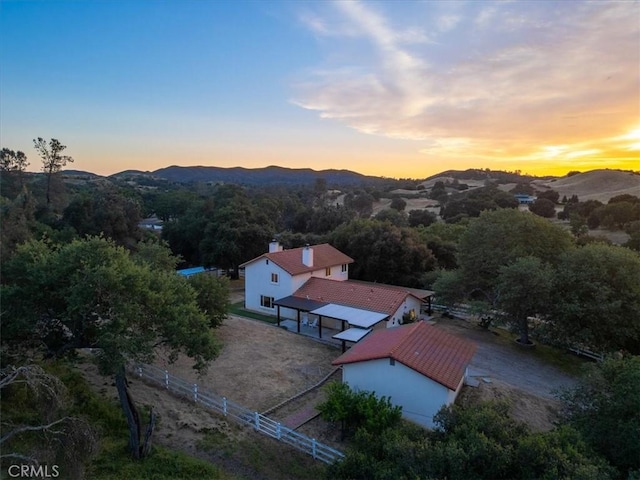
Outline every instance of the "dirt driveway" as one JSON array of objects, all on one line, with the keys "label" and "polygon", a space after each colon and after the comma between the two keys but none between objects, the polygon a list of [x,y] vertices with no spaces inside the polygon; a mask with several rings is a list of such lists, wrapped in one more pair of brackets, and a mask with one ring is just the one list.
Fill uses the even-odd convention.
[{"label": "dirt driveway", "polygon": [[472,340],[477,344],[477,351],[469,367],[470,376],[483,377],[494,379],[537,396],[555,398],[554,391],[561,388],[574,386],[576,382],[575,378],[553,366],[543,362],[535,356],[533,351],[520,347],[489,331],[481,328],[470,322],[442,317],[437,317],[436,326],[456,335]]}]

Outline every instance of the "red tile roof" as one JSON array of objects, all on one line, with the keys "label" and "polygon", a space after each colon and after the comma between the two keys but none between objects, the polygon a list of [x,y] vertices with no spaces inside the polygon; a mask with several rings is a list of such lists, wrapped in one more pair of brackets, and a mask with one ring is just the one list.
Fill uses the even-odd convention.
[{"label": "red tile roof", "polygon": [[305,247],[283,250],[278,252],[266,253],[245,263],[240,266],[244,266],[260,259],[266,258],[282,268],[290,274],[295,275],[344,264],[349,264],[355,262],[352,258],[341,252],[329,244],[321,244],[310,246],[313,250],[313,266],[309,267],[302,262],[302,252]]},{"label": "red tile roof", "polygon": [[409,289],[404,290],[400,287],[374,283],[348,280],[338,281],[316,277],[312,277],[295,292],[292,296],[328,303],[332,303],[393,315],[405,300],[408,295],[413,295]]},{"label": "red tile roof", "polygon": [[390,358],[447,387],[452,390],[456,389],[464,377],[466,368],[476,350],[476,345],[472,342],[455,336],[422,321],[413,324],[392,328],[377,330],[371,333],[345,353],[331,363],[339,365],[379,359]]}]

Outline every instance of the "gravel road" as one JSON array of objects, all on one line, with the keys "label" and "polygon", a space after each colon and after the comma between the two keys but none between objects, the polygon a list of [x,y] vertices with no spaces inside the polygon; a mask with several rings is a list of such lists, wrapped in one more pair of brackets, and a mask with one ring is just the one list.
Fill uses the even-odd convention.
[{"label": "gravel road", "polygon": [[502,381],[510,385],[536,395],[551,398],[555,396],[554,391],[563,388],[576,386],[576,379],[563,371],[538,359],[531,350],[509,342],[503,338],[470,322],[456,319],[449,319],[436,317],[436,326],[456,335],[472,340],[477,344],[477,351],[469,367],[469,376],[492,378]]}]

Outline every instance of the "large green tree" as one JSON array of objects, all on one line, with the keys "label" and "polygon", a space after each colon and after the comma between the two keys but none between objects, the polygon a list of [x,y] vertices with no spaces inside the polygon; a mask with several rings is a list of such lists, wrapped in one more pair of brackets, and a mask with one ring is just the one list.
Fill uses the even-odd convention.
[{"label": "large green tree", "polygon": [[[484,211],[479,218],[471,221],[468,227],[461,236],[458,245],[458,262],[460,269],[458,277],[462,284],[458,291],[465,293],[459,300],[476,300],[484,303],[487,310],[492,310],[496,307],[499,293],[508,285],[502,285],[502,290],[498,288],[501,268],[512,264],[521,257],[535,257],[545,264],[556,265],[562,252],[573,248],[572,236],[565,230],[538,216],[512,209],[501,209],[493,211]],[[434,287],[437,292],[447,287],[436,281]],[[519,287],[514,282],[513,287]]]},{"label": "large green tree", "polygon": [[76,196],[64,210],[62,222],[74,228],[80,236],[101,234],[112,239],[120,245],[132,246],[142,235],[138,225],[141,219],[141,211],[139,203],[135,200],[112,188],[103,188],[90,194],[86,193]]},{"label": "large green tree", "polygon": [[185,279],[168,270],[154,268],[145,262],[133,259],[128,251],[103,238],[92,237],[55,248],[43,241],[27,243],[20,247],[14,257],[3,266],[2,302],[3,346],[15,349],[18,344],[35,349],[43,344],[49,353],[59,356],[79,348],[94,348],[101,373],[114,377],[121,404],[129,425],[130,435],[129,446],[133,456],[139,458],[148,455],[155,418],[153,411],[146,432],[142,432],[143,422],[127,386],[125,368],[131,362],[152,362],[160,346],[170,354],[170,360],[175,360],[180,352],[196,360],[194,368],[201,370],[217,355],[218,346],[206,315],[198,307],[196,292]]},{"label": "large green tree", "polygon": [[350,271],[350,275],[356,279],[408,286],[421,286],[420,279],[423,273],[433,269],[435,265],[435,259],[415,230],[408,227],[401,228],[386,222],[364,219],[358,219],[337,228],[330,236],[330,242],[337,248],[352,257],[355,261]]},{"label": "large green tree", "polygon": [[370,194],[359,190],[358,192],[345,194],[344,205],[348,208],[354,210],[362,218],[369,218],[373,212],[374,197]]},{"label": "large green tree", "polygon": [[563,421],[577,429],[588,443],[609,460],[611,464],[618,468],[622,478],[637,478],[640,474],[640,356],[628,356],[617,358],[608,358],[602,364],[594,365],[576,388],[564,392],[561,397],[563,404]]},{"label": "large green tree", "polygon": [[515,324],[520,334],[519,342],[529,345],[529,318],[547,311],[552,289],[554,270],[535,256],[518,257],[513,263],[501,267],[496,287],[497,292],[496,307],[507,317],[507,321]]},{"label": "large green tree", "polygon": [[568,344],[581,344],[591,349],[603,351],[626,350],[634,354],[640,354],[640,254],[627,248],[597,243],[593,243],[582,247],[566,251],[560,258],[555,278],[553,300],[550,304],[551,310],[550,318],[554,337]]},{"label": "large green tree", "polygon": [[199,307],[206,316],[212,329],[222,325],[223,320],[227,318],[227,312],[230,305],[229,300],[229,281],[227,277],[221,277],[220,276],[204,273],[189,277],[189,283],[196,292],[196,298]]}]

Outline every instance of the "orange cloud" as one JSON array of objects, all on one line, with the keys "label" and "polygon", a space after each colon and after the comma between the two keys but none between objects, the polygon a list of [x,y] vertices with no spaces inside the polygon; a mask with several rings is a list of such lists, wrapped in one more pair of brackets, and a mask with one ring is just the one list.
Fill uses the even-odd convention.
[{"label": "orange cloud", "polygon": [[[332,13],[349,36],[331,28],[331,14],[321,22],[333,35],[324,37],[324,43],[342,53],[298,82],[298,94],[293,102],[302,108],[317,111],[322,118],[338,121],[360,132],[413,142],[427,165],[424,170],[446,163],[474,160],[476,167],[500,166],[540,173],[589,166],[596,168],[638,168],[639,134],[638,122],[640,97],[637,80],[638,67],[638,3],[634,2],[473,2],[463,5],[428,2],[415,6],[425,10],[414,17],[426,20],[419,31],[415,20],[381,4],[358,2],[337,2]],[[409,30],[426,41],[409,43],[400,33]],[[418,168],[413,156],[408,163]]]}]

